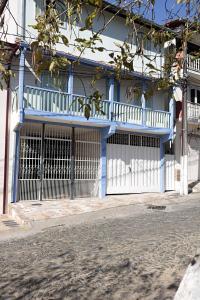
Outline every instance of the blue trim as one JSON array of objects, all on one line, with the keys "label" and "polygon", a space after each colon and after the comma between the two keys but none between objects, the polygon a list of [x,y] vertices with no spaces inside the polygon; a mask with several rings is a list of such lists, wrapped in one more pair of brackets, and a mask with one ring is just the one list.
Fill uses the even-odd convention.
[{"label": "blue trim", "polygon": [[50,122],[55,123],[51,121],[53,120],[51,119],[59,119],[56,122],[58,123],[67,122],[71,124],[74,123],[79,123],[79,125],[88,126],[93,125],[91,126],[98,127],[104,127],[112,125],[116,126],[118,129],[123,130],[142,131],[147,132],[151,132],[158,135],[170,134],[172,129],[168,128],[147,127],[143,125],[133,124],[124,122],[118,122],[107,120],[102,119],[90,118],[88,121],[85,117],[69,115],[65,115],[57,113],[51,113],[42,111],[38,111],[30,109],[26,109],[25,112],[25,118],[27,122],[29,120],[29,116],[37,118],[43,118],[43,120],[39,120],[37,121],[42,121],[42,123],[46,123]]},{"label": "blue trim", "polygon": [[164,193],[165,189],[165,160],[164,147],[164,143],[162,137],[160,140],[160,192],[163,193]]},{"label": "blue trim", "polygon": [[146,100],[144,96],[144,93],[142,93],[141,99],[142,107],[143,111],[142,109],[142,125],[145,126],[146,126]]},{"label": "blue trim", "polygon": [[107,141],[104,134],[104,132],[102,129],[101,136],[101,150],[100,167],[101,172],[100,179],[99,194],[99,198],[103,199],[106,195],[107,185],[107,166],[106,151],[106,147]]},{"label": "blue trim", "polygon": [[74,79],[73,70],[72,64],[71,63],[68,73],[68,82],[67,93],[69,94],[73,94]]},{"label": "blue trim", "polygon": [[[73,61],[77,61],[78,58],[81,64],[89,66],[102,67],[104,70],[113,72],[113,73],[115,72],[115,68],[112,66],[108,64],[103,63],[96,61],[91,60],[86,58],[81,57],[81,58],[74,55],[65,53],[61,51],[57,51],[57,55],[59,56],[63,56],[68,58],[69,60]],[[140,78],[144,80],[148,80],[152,81],[152,77],[150,76],[145,75],[139,72],[134,71],[132,72],[127,72],[126,74],[130,76]],[[153,78],[154,81],[158,80],[157,78]]]},{"label": "blue trim", "polygon": [[25,62],[25,58],[26,48],[25,46],[21,46],[20,53],[19,70],[19,87],[18,94],[19,100],[18,106],[19,104],[19,122],[22,123],[23,123],[24,117],[24,98],[24,90],[25,84],[24,80]]},{"label": "blue trim", "polygon": [[15,130],[15,138],[14,155],[13,169],[12,176],[12,190],[11,201],[12,203],[16,203],[18,199],[18,182],[19,164],[19,158],[20,144],[19,146],[20,140],[20,134],[18,129],[16,132]]},{"label": "blue trim", "polygon": [[107,138],[114,134],[116,131],[116,126],[112,125],[108,127],[101,130],[101,150],[100,167],[101,173],[100,177],[99,196],[100,198],[104,198],[106,196],[107,186]]},{"label": "blue trim", "polygon": [[171,138],[173,138],[174,123],[174,100],[172,97],[169,102],[169,106],[170,118],[170,124],[171,134]]},{"label": "blue trim", "polygon": [[83,128],[88,129],[95,128],[97,130],[102,130],[102,127],[89,126],[85,125],[74,124],[70,124],[61,122],[57,122],[45,121],[45,122],[41,120],[36,120],[26,119],[25,117],[23,125],[24,124],[26,123],[30,123],[45,124],[51,125],[67,127]]},{"label": "blue trim", "polygon": [[121,81],[117,80],[117,102],[120,102],[120,98],[121,88],[120,82]]}]

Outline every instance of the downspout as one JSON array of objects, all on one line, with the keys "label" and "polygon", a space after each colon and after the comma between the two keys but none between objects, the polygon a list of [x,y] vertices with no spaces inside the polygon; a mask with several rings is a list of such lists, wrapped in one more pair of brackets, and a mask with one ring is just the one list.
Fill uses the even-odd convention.
[{"label": "downspout", "polygon": [[26,29],[25,31],[26,21],[26,0],[22,0],[21,14],[22,18],[21,23],[21,36],[23,40],[24,42],[25,40],[25,33]]},{"label": "downspout", "polygon": [[[6,116],[5,135],[5,139],[4,146],[5,144],[4,153],[4,172],[3,191],[3,214],[7,214],[8,212],[8,201],[7,197],[8,193],[7,188],[8,167],[8,160],[9,154],[8,156],[9,150],[9,140],[10,126],[9,122],[10,118],[10,77],[8,78],[7,87],[6,108]],[[10,61],[8,68],[10,71],[11,63]]]},{"label": "downspout", "polygon": [[[8,177],[9,157],[9,147],[10,127],[10,107],[11,109],[10,100],[10,77],[8,78],[7,87],[6,107],[6,115],[5,134],[5,139],[4,146],[5,144],[4,153],[4,171],[3,190],[3,214],[7,214],[8,212]],[[11,65],[12,59],[18,47],[18,45],[14,50],[11,55],[9,64],[8,66],[8,70],[10,70],[11,69]]]}]

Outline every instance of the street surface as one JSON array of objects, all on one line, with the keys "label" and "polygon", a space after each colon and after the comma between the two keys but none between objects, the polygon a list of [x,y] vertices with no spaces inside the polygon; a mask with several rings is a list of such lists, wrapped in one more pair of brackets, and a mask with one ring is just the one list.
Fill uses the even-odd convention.
[{"label": "street surface", "polygon": [[165,209],[148,209],[146,205],[132,205],[104,210],[95,213],[91,213],[69,218],[64,225],[47,228],[36,233],[22,237],[0,242],[0,299],[67,299],[80,300],[103,299],[150,300],[154,299],[161,300],[173,299],[176,290],[185,271],[191,259],[200,247],[200,199],[196,198],[179,204],[167,205]]}]

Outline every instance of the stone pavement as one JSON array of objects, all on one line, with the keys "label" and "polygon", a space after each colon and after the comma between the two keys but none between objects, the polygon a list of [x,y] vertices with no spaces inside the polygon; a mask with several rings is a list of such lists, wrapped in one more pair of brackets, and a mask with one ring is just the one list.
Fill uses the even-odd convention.
[{"label": "stone pavement", "polygon": [[155,193],[120,195],[111,195],[106,197],[105,199],[91,198],[71,200],[45,200],[41,202],[37,201],[22,201],[15,204],[11,204],[9,210],[11,218],[12,216],[19,224],[30,224],[35,221],[43,221],[49,219],[60,218],[80,214],[97,211],[110,208],[130,205],[139,204],[165,205],[167,203],[175,203],[178,201],[185,201],[185,198],[179,196],[173,192],[168,192],[163,194]]},{"label": "stone pavement", "polygon": [[[165,198],[152,200],[151,195],[142,200],[139,196],[132,204],[115,207],[108,209],[100,209],[95,212],[72,215],[63,218],[46,220],[38,222],[33,222],[32,226],[21,226],[15,235],[0,241],[0,300],[14,300],[18,299],[29,300],[34,299],[41,300],[60,299],[75,300],[79,299],[102,300],[169,300],[173,298],[184,273],[192,258],[200,247],[200,194],[176,198],[170,194],[165,194]],[[166,205],[166,209],[147,209],[150,204]],[[128,203],[134,195],[128,195],[124,203]],[[11,235],[12,231],[6,231],[5,236]]]}]

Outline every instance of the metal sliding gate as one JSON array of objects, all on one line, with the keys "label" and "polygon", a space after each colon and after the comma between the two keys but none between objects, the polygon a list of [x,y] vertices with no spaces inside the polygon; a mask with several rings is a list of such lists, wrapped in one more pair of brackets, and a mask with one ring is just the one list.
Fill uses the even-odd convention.
[{"label": "metal sliding gate", "polygon": [[107,146],[107,193],[110,194],[131,193],[154,192],[160,192],[160,142],[159,138],[123,133],[117,133],[108,139]]},{"label": "metal sliding gate", "polygon": [[99,179],[100,155],[100,132],[94,129],[72,128],[64,126],[56,126],[32,124],[27,124],[21,129],[20,136],[20,150],[18,196],[19,200],[32,200],[61,199],[79,197],[87,197],[98,195]]}]

